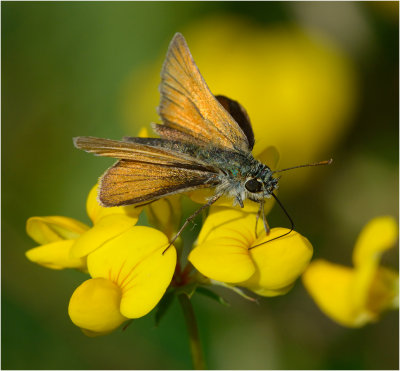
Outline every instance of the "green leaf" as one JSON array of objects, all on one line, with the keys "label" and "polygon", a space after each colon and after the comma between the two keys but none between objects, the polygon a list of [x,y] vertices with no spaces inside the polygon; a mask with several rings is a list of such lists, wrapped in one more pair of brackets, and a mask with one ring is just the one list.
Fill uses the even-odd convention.
[{"label": "green leaf", "polygon": [[214,280],[210,280],[212,284],[213,285],[220,286],[224,287],[233,291],[237,294],[249,301],[258,303],[257,299],[250,296],[246,294],[243,290],[238,287],[230,285],[226,283]]},{"label": "green leaf", "polygon": [[230,306],[230,304],[223,298],[219,295],[213,291],[205,287],[199,286],[196,291],[198,293],[214,300],[221,304],[226,306]]}]

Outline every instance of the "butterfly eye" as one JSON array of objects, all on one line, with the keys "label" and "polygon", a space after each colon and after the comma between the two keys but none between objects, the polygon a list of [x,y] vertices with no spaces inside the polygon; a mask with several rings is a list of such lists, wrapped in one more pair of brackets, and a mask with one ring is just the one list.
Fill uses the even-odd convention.
[{"label": "butterfly eye", "polygon": [[249,180],[245,183],[245,188],[250,192],[254,193],[259,192],[261,191],[262,185],[257,179],[254,178]]}]

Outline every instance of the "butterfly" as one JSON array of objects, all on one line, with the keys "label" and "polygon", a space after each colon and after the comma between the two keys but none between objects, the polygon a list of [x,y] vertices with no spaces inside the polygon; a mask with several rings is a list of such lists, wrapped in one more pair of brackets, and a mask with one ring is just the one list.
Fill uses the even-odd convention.
[{"label": "butterfly", "polygon": [[[264,215],[264,200],[271,197],[275,198],[291,222],[290,232],[295,228],[292,220],[274,193],[278,186],[278,179],[275,174],[292,168],[273,171],[266,165],[255,159],[251,152],[256,142],[248,114],[238,102],[221,95],[213,96],[194,61],[183,35],[176,32],[169,46],[161,74],[160,92],[161,96],[158,111],[162,124],[152,124],[153,129],[159,138],[126,137],[121,141],[89,137],[75,137],[74,142],[76,147],[99,156],[117,158],[118,162],[108,169],[100,179],[98,199],[102,206],[108,207],[148,203],[170,195],[206,188],[214,188],[214,195],[192,215],[186,220],[170,243],[169,247],[193,218],[204,209],[210,206],[222,196],[227,196],[242,207],[244,200],[249,199],[260,204],[257,220],[262,215],[265,231],[269,235],[269,228]],[[331,160],[317,163],[297,166],[293,168],[329,164]]]}]

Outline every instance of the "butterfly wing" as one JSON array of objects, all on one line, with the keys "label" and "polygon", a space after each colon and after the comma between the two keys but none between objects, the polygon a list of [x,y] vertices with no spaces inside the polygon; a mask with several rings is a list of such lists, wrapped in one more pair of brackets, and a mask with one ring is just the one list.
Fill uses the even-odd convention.
[{"label": "butterfly wing", "polygon": [[[200,73],[190,53],[189,49],[183,36],[177,32],[170,44],[161,74],[161,83],[160,87],[161,99],[158,112],[163,122],[163,126],[179,131],[203,143],[212,143],[217,146],[233,150],[250,151],[250,146],[246,135],[230,114],[226,111],[212,94]],[[168,138],[168,130],[163,130],[158,127],[154,127],[158,134]]]},{"label": "butterfly wing", "polygon": [[91,137],[78,137],[73,139],[76,147],[96,155],[121,159],[116,164],[107,170],[100,180],[99,199],[103,206],[118,206],[142,203],[155,200],[168,195],[184,192],[200,188],[213,187],[219,183],[218,176],[219,170],[190,157],[164,148],[158,148],[138,143],[117,141]]},{"label": "butterfly wing", "polygon": [[108,169],[101,179],[100,184],[99,199],[104,206],[118,206],[134,204],[138,204],[151,201],[170,195],[189,191],[202,188],[212,187],[219,183],[215,174],[205,171],[176,166],[169,166],[125,160],[120,160],[115,165]]},{"label": "butterfly wing", "polygon": [[254,135],[249,116],[248,116],[247,112],[244,108],[240,103],[222,95],[218,95],[214,97],[218,100],[218,101],[224,108],[234,119],[240,127],[246,136],[249,144],[249,149],[252,150],[255,143],[255,139]]}]

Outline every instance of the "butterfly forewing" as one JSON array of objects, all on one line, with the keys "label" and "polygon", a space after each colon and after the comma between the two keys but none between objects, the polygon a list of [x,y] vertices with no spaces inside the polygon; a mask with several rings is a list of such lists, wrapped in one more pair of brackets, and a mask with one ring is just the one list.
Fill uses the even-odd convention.
[{"label": "butterfly forewing", "polygon": [[105,173],[101,179],[100,186],[99,199],[104,206],[118,206],[136,204],[156,200],[162,197],[195,189],[211,187],[215,186],[218,182],[216,174],[196,169],[163,166],[150,163],[145,163],[126,160],[120,160]]},{"label": "butterfly forewing", "polygon": [[218,176],[219,170],[213,167],[184,154],[163,148],[133,142],[119,141],[90,137],[78,137],[73,140],[76,147],[97,155],[122,159],[104,173],[100,183],[99,199],[104,206],[116,206],[127,205],[149,201],[180,192],[185,192],[196,188],[212,187],[219,183]]},{"label": "butterfly forewing", "polygon": [[[250,149],[246,135],[232,117],[220,104],[212,94],[200,73],[193,59],[183,36],[178,33],[174,37],[169,47],[161,75],[162,79],[160,87],[161,99],[158,111],[165,126],[181,131],[193,137],[204,143],[212,143],[217,146],[235,150],[249,151]],[[162,136],[162,131],[155,129]],[[168,139],[168,131],[164,135]]]}]

